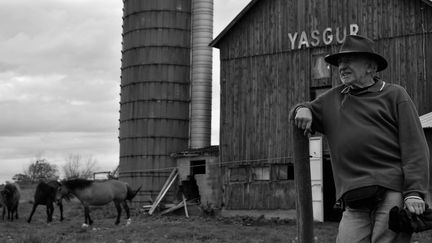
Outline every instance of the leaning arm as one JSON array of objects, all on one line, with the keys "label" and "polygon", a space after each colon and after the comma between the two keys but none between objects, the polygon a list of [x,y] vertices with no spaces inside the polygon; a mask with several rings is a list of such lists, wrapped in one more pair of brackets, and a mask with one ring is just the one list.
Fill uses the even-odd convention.
[{"label": "leaning arm", "polygon": [[319,131],[317,132],[323,133],[323,101],[322,97],[318,97],[318,98],[310,102],[305,102],[297,104],[291,111],[290,114],[292,121],[295,117],[298,109],[303,107],[307,108],[311,111],[312,115],[312,121],[311,128],[312,132]]}]

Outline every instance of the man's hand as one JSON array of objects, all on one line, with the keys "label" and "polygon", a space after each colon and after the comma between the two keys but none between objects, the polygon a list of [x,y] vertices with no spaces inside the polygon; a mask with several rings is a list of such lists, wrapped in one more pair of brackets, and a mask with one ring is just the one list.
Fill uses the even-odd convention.
[{"label": "man's hand", "polygon": [[426,206],[424,200],[419,197],[407,197],[405,200],[405,207],[412,213],[414,213],[418,215],[422,214],[425,210]]},{"label": "man's hand", "polygon": [[294,124],[299,128],[303,130],[304,130],[304,134],[305,136],[311,133],[312,115],[312,114],[309,108],[303,107],[301,107],[297,109],[294,120]]}]

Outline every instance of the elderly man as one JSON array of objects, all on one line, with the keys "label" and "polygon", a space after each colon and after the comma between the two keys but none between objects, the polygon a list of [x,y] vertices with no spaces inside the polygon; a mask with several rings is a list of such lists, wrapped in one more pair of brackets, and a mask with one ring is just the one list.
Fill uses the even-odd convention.
[{"label": "elderly man", "polygon": [[425,209],[424,199],[428,189],[429,179],[428,159],[429,154],[425,138],[415,106],[407,93],[401,86],[386,82],[376,76],[377,72],[384,70],[387,66],[386,59],[374,51],[372,41],[365,37],[348,35],[337,54],[326,56],[325,61],[332,65],[337,66],[342,84],[331,89],[314,100],[299,105],[293,110],[294,123],[306,133],[316,131],[325,134],[330,148],[337,200],[345,206],[336,241],[341,243],[368,242],[410,242],[411,235],[404,233],[396,233],[388,229],[389,210],[395,206],[405,206],[411,213],[422,214]]}]

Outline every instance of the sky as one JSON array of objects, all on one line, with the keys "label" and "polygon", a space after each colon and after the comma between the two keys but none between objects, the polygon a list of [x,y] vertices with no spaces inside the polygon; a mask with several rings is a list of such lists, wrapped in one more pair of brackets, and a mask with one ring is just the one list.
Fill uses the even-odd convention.
[{"label": "sky", "polygon": [[[29,164],[39,159],[45,159],[60,169],[69,155],[79,155],[85,160],[91,159],[97,162],[95,169],[102,171],[113,170],[118,164],[119,159],[118,122],[119,117],[122,15],[122,0],[16,0],[0,2],[0,115],[0,183],[10,180],[15,174],[23,172]],[[215,38],[251,0],[214,0],[214,36]],[[219,137],[219,52],[214,48],[213,55],[213,96],[212,119],[212,144],[217,146]]]}]

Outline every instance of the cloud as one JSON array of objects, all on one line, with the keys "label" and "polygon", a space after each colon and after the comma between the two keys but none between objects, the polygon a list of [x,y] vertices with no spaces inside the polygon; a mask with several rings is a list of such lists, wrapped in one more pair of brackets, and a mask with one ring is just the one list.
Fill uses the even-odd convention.
[{"label": "cloud", "polygon": [[[91,156],[100,162],[101,169],[111,169],[118,164],[119,151],[118,134],[121,52],[122,0],[15,0],[11,1],[0,1],[0,30],[0,115],[0,161],[2,168],[0,175],[0,183],[20,172],[39,155],[51,162],[61,165],[68,154],[80,154],[85,157]],[[214,36],[220,33],[249,1],[245,0],[215,0]],[[219,144],[219,63],[214,61],[214,89],[212,143]]]},{"label": "cloud", "polygon": [[122,2],[115,0],[40,0],[36,2],[29,0],[17,0],[13,1],[0,1],[0,14],[5,21],[0,22],[0,80],[0,115],[0,161],[2,165],[1,181],[6,174],[10,176],[20,171],[39,154],[51,162],[61,163],[68,154],[74,153],[104,161],[111,166],[118,163],[118,132],[120,77]]}]

